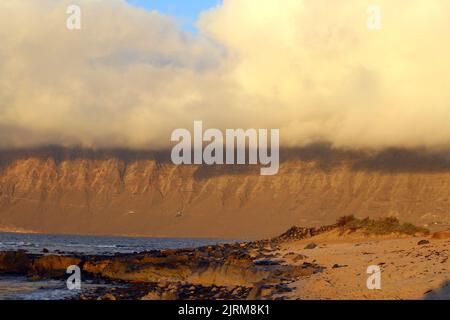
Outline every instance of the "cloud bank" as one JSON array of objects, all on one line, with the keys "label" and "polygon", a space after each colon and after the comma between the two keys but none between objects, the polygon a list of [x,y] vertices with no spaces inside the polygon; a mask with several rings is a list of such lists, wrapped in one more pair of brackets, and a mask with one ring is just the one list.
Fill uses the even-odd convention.
[{"label": "cloud bank", "polygon": [[[79,145],[93,147],[166,148],[170,143],[170,133],[176,128],[191,128],[194,120],[202,120],[206,126],[221,128],[279,128],[283,147],[301,146],[320,141],[330,142],[335,147],[359,148],[413,147],[447,148],[450,144],[450,89],[450,44],[448,40],[450,3],[446,0],[377,0],[382,12],[382,30],[369,30],[366,25],[367,7],[374,1],[356,0],[226,0],[221,5],[204,12],[198,22],[199,34],[184,33],[172,17],[136,8],[121,0],[30,0],[26,1],[2,0],[0,7],[0,147],[33,146],[45,144]],[[79,4],[82,11],[82,31],[66,30],[66,9],[69,4]]]}]

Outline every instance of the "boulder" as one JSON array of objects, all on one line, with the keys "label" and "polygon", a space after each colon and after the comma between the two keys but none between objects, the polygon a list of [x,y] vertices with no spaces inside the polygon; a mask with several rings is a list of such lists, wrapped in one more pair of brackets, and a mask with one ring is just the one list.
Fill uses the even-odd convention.
[{"label": "boulder", "polygon": [[313,243],[309,243],[305,248],[306,249],[313,249],[317,247],[317,244]]},{"label": "boulder", "polygon": [[7,274],[26,274],[30,267],[31,263],[30,259],[24,250],[17,251],[12,251],[0,252],[0,273]]},{"label": "boulder", "polygon": [[435,239],[450,239],[450,230],[446,230],[448,231],[442,231],[433,233],[432,237],[430,238]]}]

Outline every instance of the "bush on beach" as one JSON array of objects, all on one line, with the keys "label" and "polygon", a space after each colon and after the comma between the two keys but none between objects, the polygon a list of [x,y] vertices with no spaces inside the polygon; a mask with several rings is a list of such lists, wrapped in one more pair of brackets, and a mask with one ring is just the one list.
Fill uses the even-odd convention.
[{"label": "bush on beach", "polygon": [[414,235],[418,233],[429,234],[429,230],[425,228],[416,226],[410,223],[401,223],[397,218],[393,217],[388,217],[377,219],[373,219],[367,218],[361,219],[357,218],[353,215],[343,216],[344,217],[339,218],[336,224],[343,231],[350,231],[363,230],[369,234],[382,235],[390,234],[394,233],[398,233],[410,235]]}]

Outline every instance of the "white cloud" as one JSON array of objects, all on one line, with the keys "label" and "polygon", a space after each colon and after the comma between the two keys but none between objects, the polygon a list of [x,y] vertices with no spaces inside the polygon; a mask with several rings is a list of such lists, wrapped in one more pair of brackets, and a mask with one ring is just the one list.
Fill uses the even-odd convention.
[{"label": "white cloud", "polygon": [[[171,130],[180,127],[190,127],[197,118],[212,127],[255,127],[280,128],[283,145],[300,145],[319,140],[329,140],[337,146],[364,147],[407,146],[447,146],[450,141],[450,130],[446,127],[450,114],[450,94],[446,87],[450,77],[450,44],[447,40],[450,29],[450,3],[446,0],[425,1],[419,0],[379,0],[383,18],[381,31],[368,30],[366,26],[366,8],[372,2],[364,0],[225,0],[222,5],[203,14],[199,22],[200,35],[183,33],[171,17],[138,9],[118,0],[77,1],[37,0],[21,1],[3,0],[0,4],[0,128],[3,146],[51,143],[158,148],[168,146]],[[82,7],[82,31],[68,31],[65,26],[67,4],[76,2]]]}]

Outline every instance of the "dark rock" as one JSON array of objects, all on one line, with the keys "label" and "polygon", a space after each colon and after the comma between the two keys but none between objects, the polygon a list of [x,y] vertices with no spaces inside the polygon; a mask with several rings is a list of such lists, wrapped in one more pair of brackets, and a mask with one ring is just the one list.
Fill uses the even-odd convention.
[{"label": "dark rock", "polygon": [[14,251],[0,252],[0,273],[11,274],[26,274],[31,266],[31,261],[29,257],[23,249],[18,251]]},{"label": "dark rock", "polygon": [[335,224],[330,226],[325,226],[318,228],[313,228],[297,227],[295,226],[291,228],[283,234],[273,239],[272,240],[272,241],[281,242],[295,240],[299,240],[312,237],[319,234],[335,229],[336,228]]},{"label": "dark rock", "polygon": [[430,241],[426,240],[420,240],[418,243],[418,245],[425,245],[430,243]]},{"label": "dark rock", "polygon": [[45,253],[49,253],[49,250],[45,248],[43,248],[42,252]]},{"label": "dark rock", "polygon": [[278,261],[268,260],[255,260],[254,263],[255,265],[262,266],[268,266],[279,265],[279,262]]},{"label": "dark rock", "polygon": [[305,249],[313,249],[317,247],[317,244],[313,243],[309,243],[306,247],[305,245]]},{"label": "dark rock", "polygon": [[344,268],[348,266],[346,265],[334,264],[332,268],[335,269],[340,268]]},{"label": "dark rock", "polygon": [[307,268],[312,267],[315,265],[313,264],[308,262],[304,262],[302,266],[303,268]]},{"label": "dark rock", "polygon": [[277,293],[288,293],[293,291],[293,289],[288,286],[284,284],[278,284],[277,286],[276,284],[276,289]]}]

